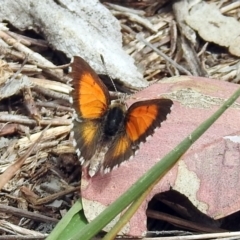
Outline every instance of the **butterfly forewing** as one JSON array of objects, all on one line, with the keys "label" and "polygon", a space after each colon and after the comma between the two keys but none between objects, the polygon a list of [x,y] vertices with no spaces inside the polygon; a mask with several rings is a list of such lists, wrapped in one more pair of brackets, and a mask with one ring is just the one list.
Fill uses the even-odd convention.
[{"label": "butterfly forewing", "polygon": [[110,103],[110,98],[109,93],[106,87],[102,82],[97,75],[92,69],[82,58],[78,57],[74,57],[73,62],[71,65],[72,71],[72,76],[73,80],[72,82],[74,90],[72,94],[73,100],[73,106],[80,118],[93,119],[99,118],[103,116],[106,112]]},{"label": "butterfly forewing", "polygon": [[151,135],[156,127],[159,127],[162,121],[166,120],[167,114],[169,114],[171,110],[170,110],[173,103],[170,99],[154,99],[152,100],[142,101],[134,103],[128,110],[125,121],[126,131],[131,141],[135,144],[145,141],[147,136]]}]

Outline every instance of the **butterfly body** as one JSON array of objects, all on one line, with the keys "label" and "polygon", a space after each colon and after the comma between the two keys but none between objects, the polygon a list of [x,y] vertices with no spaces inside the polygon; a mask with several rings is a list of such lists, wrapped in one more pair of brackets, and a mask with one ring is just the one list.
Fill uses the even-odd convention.
[{"label": "butterfly body", "polygon": [[76,116],[73,129],[77,153],[82,164],[88,168],[88,172],[91,177],[95,175],[98,171],[105,172],[109,171],[131,157],[139,147],[139,143],[145,141],[147,136],[153,134],[155,128],[160,126],[161,122],[166,120],[166,115],[170,113],[170,109],[173,103],[170,99],[153,99],[144,101],[140,101],[133,104],[127,109],[124,103],[118,100],[111,104],[109,92],[106,87],[93,70],[81,57],[75,57],[71,66],[72,70],[73,86],[72,100],[73,106],[76,112]]},{"label": "butterfly body", "polygon": [[126,111],[124,107],[121,103],[117,103],[117,104],[112,105],[107,113],[106,118],[104,122],[104,134],[107,136],[112,136],[117,135],[117,132],[123,127],[123,123]]}]

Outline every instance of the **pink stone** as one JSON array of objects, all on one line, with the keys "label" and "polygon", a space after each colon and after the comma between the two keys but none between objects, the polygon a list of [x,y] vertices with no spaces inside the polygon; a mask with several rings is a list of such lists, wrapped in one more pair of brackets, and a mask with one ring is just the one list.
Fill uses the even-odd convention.
[{"label": "pink stone", "polygon": [[[134,95],[127,102],[129,105],[136,101],[154,98],[162,96],[171,98],[174,102],[174,106],[171,113],[168,118],[146,143],[141,146],[135,157],[131,160],[126,162],[118,168],[107,174],[102,176],[98,175],[90,179],[83,176],[81,190],[85,214],[89,220],[93,219],[98,213],[100,209],[102,210],[109,205],[123,193],[142,175],[186,137],[200,124],[214,113],[224,101],[236,91],[239,85],[216,80],[196,77],[185,77],[187,76],[167,79],[158,84],[155,84]],[[146,226],[146,210],[148,203],[154,195],[173,188],[188,197],[191,202],[202,212],[215,219],[223,217],[240,210],[240,99],[238,99],[234,107],[229,108],[203,135],[187,152],[180,160],[164,177],[155,187],[140,208],[129,222],[125,230],[125,234],[135,236],[141,236],[147,231]]]}]

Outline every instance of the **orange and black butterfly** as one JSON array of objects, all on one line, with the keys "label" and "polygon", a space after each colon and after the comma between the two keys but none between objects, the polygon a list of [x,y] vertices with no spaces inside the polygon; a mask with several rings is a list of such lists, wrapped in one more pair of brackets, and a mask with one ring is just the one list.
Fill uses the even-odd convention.
[{"label": "orange and black butterfly", "polygon": [[73,129],[77,153],[80,159],[81,163],[88,167],[88,172],[91,177],[100,171],[105,173],[111,171],[114,167],[119,165],[124,161],[130,158],[138,148],[139,143],[145,141],[147,136],[153,134],[155,128],[160,126],[161,122],[166,120],[166,115],[170,113],[170,109],[173,103],[170,99],[155,99],[137,102],[133,104],[126,110],[126,106],[118,100],[113,103],[110,100],[110,95],[107,88],[87,62],[79,57],[74,57],[71,67],[72,84],[74,89],[72,93],[71,101],[76,112],[76,116]]}]

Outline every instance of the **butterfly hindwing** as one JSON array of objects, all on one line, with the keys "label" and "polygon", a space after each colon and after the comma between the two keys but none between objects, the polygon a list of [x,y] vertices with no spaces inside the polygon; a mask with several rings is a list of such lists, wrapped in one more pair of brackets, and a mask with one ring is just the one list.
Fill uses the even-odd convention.
[{"label": "butterfly hindwing", "polygon": [[77,148],[78,148],[80,152],[79,155],[80,158],[83,158],[82,162],[90,160],[93,156],[97,149],[101,136],[101,130],[102,126],[101,121],[97,120],[86,121],[78,122],[76,119],[74,122],[74,129],[73,127],[75,141],[76,141]]},{"label": "butterfly hindwing", "polygon": [[106,87],[99,78],[98,76],[88,64],[88,63],[79,57],[75,56],[71,65],[72,70],[71,75],[73,80],[72,81],[73,87],[74,89],[72,93],[73,102],[73,106],[75,110],[80,118],[93,119],[99,118],[103,116],[106,112],[110,103],[110,98],[109,93]]},{"label": "butterfly hindwing", "polygon": [[114,167],[119,165],[124,161],[130,158],[131,155],[133,155],[134,151],[133,151],[131,146],[132,144],[124,129],[122,130],[113,141],[108,150],[105,156],[102,169],[105,170],[109,171],[113,169]]}]

